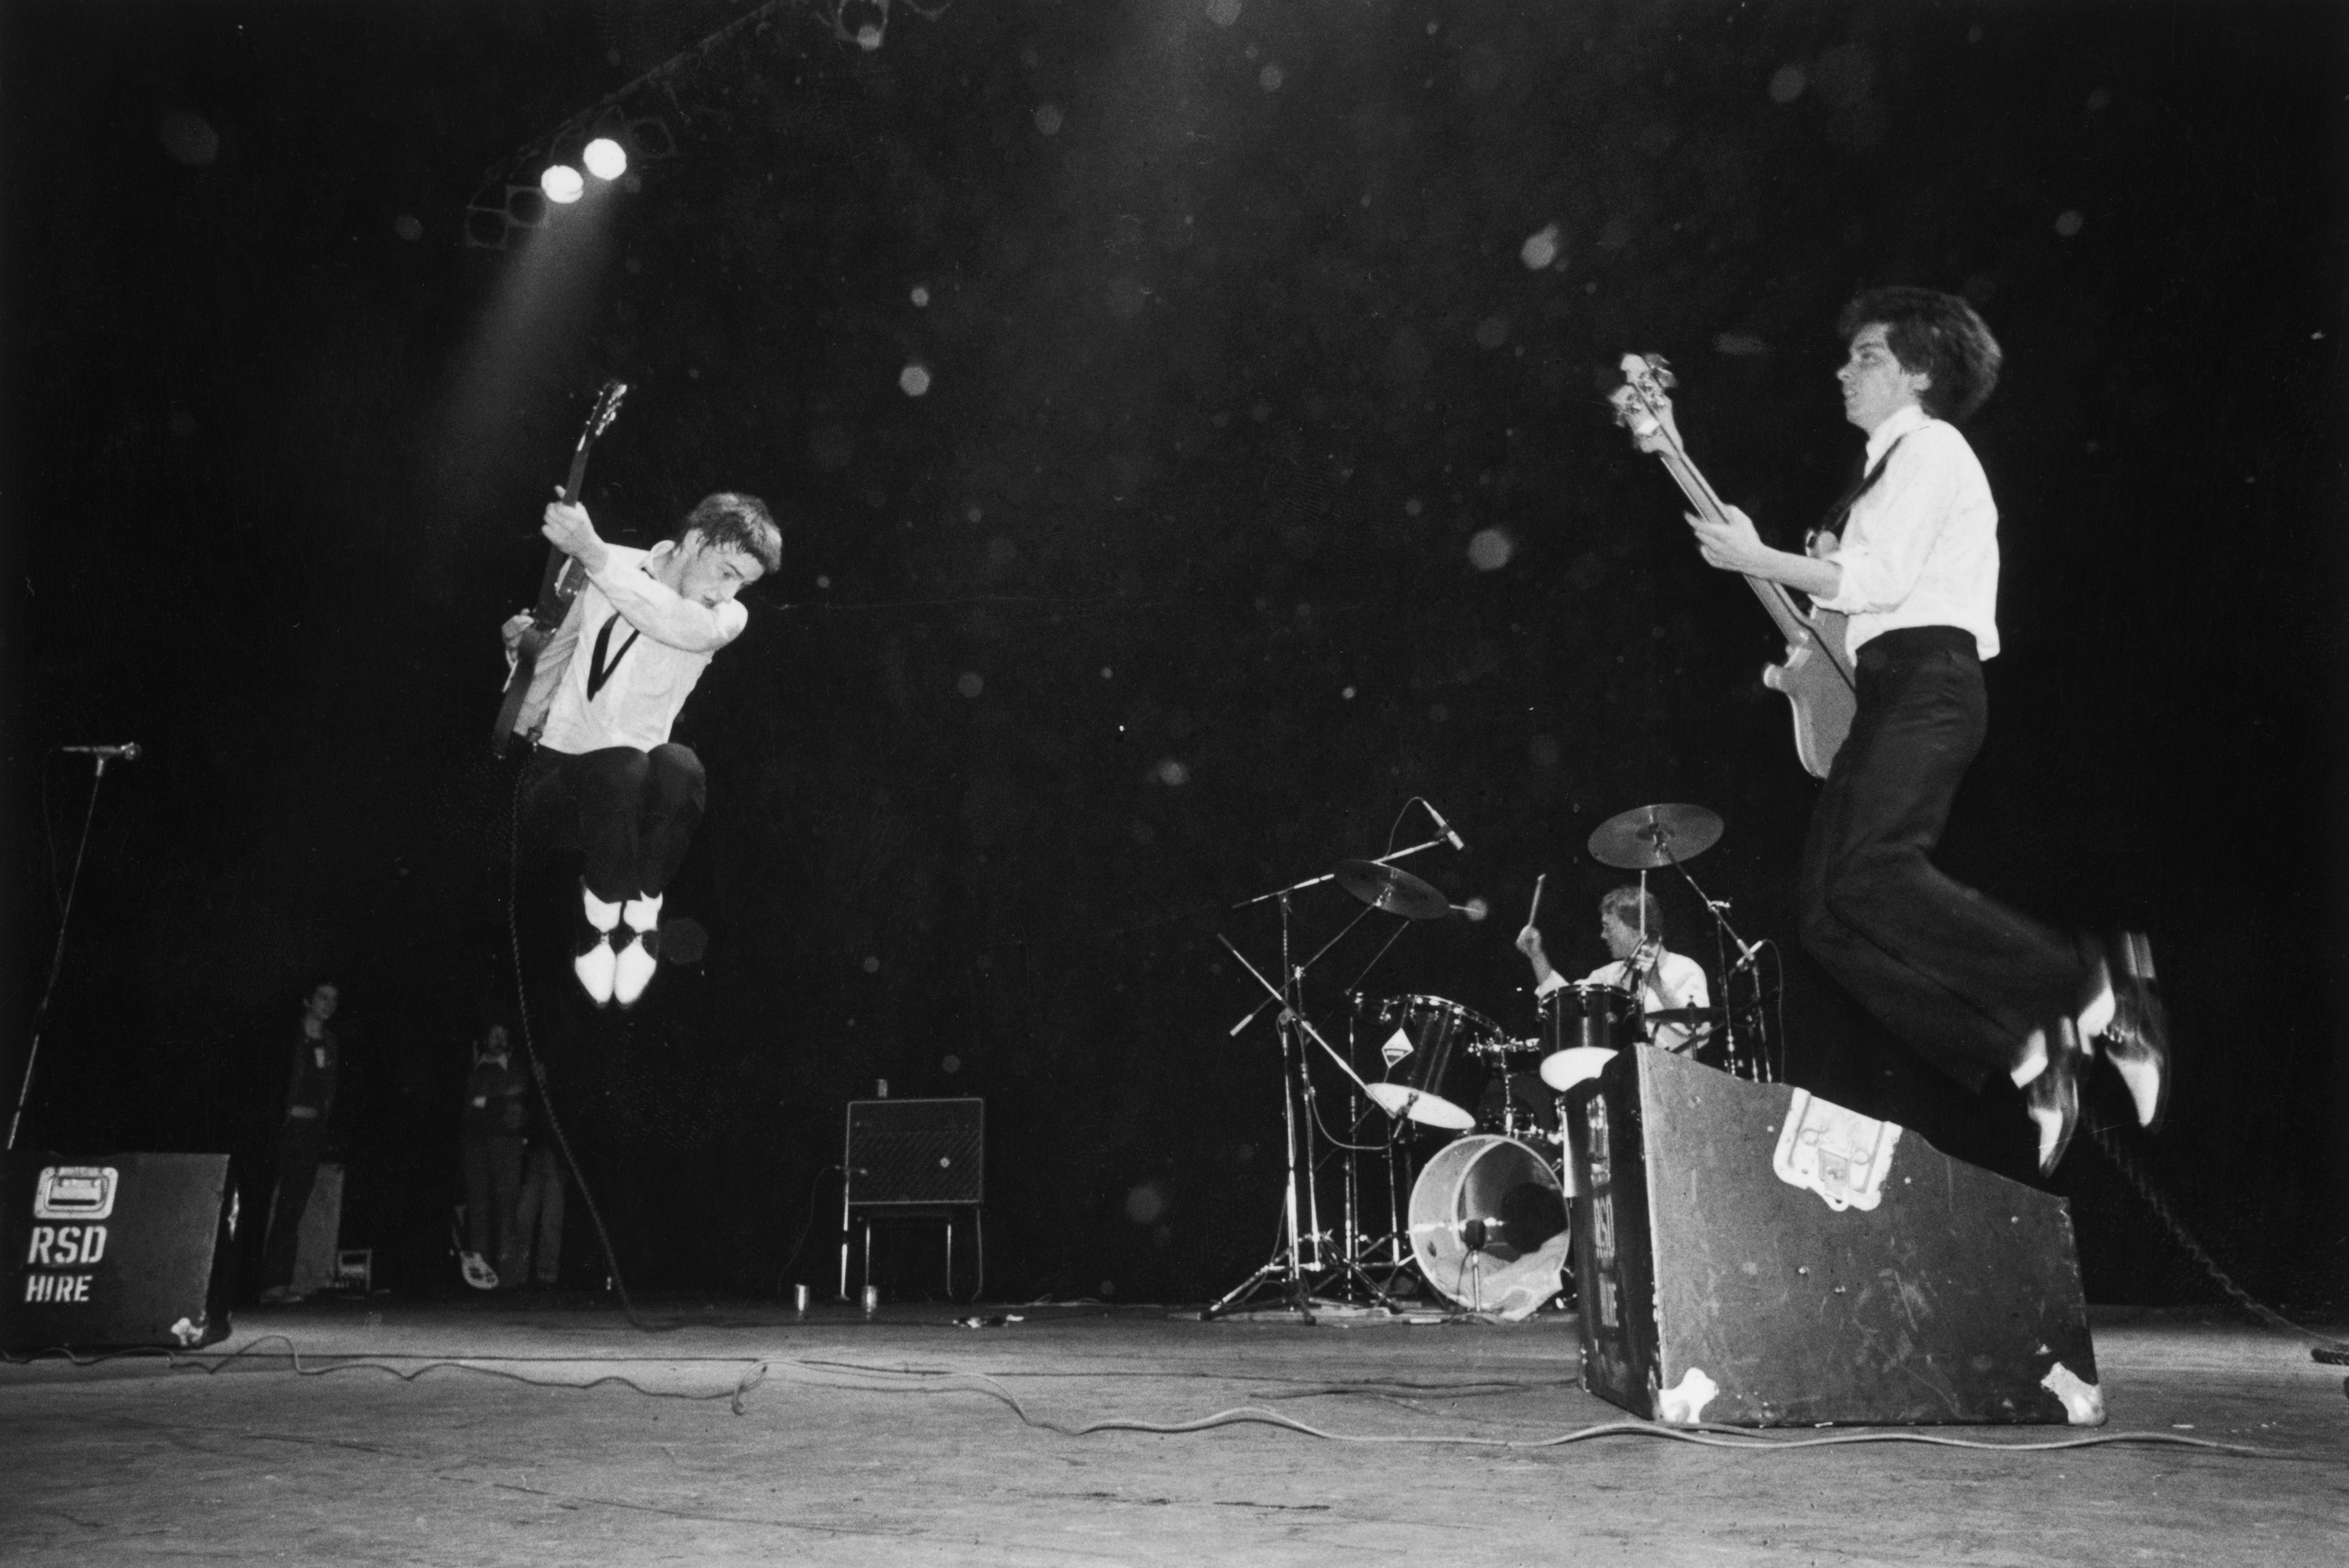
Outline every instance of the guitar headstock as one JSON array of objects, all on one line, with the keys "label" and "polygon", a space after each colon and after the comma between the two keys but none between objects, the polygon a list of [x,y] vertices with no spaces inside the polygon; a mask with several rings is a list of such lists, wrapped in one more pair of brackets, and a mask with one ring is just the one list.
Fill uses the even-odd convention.
[{"label": "guitar headstock", "polygon": [[585,426],[584,439],[591,440],[600,436],[615,420],[628,389],[625,382],[615,378],[605,381],[600,389]]},{"label": "guitar headstock", "polygon": [[1666,361],[1660,355],[1626,354],[1619,364],[1626,381],[1609,396],[1619,423],[1630,431],[1637,449],[1656,454],[1681,449],[1681,444],[1669,391],[1677,382]]}]

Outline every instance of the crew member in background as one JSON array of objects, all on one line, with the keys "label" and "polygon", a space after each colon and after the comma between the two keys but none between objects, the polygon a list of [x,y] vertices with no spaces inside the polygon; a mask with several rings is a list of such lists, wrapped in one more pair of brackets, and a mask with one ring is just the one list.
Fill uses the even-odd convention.
[{"label": "crew member in background", "polygon": [[1997,1074],[2017,1085],[2036,1130],[2043,1174],[2060,1162],[2078,1118],[2078,1078],[2098,1054],[2118,1072],[2142,1126],[2159,1124],[2168,1080],[2168,1037],[2147,939],[2122,933],[2106,944],[2049,928],[1949,878],[1931,860],[1959,787],[1987,731],[1982,663],[1999,652],[1997,510],[1981,463],[1956,426],[1977,411],[1995,386],[2003,355],[1982,319],[1963,299],[1917,287],[1866,292],[1847,305],[1838,325],[1848,356],[1838,373],[1846,419],[1867,434],[1864,479],[1848,504],[1804,554],[1771,549],[1736,508],[1720,523],[1689,518],[1708,564],[1789,586],[1847,618],[1847,644],[1857,671],[1857,715],[1814,809],[1799,875],[1798,900],[1805,947],[1905,1044],[1952,1080],[1977,1092]]},{"label": "crew member in background", "polygon": [[264,1251],[262,1303],[274,1305],[301,1299],[306,1293],[295,1291],[291,1283],[297,1258],[300,1223],[310,1199],[325,1148],[340,1063],[338,1040],[328,1024],[339,1006],[339,989],[330,981],[318,984],[306,999],[295,1045],[285,1121],[280,1134],[274,1198],[270,1210]]},{"label": "crew member in background", "polygon": [[[1693,960],[1665,949],[1661,909],[1656,898],[1635,884],[1625,884],[1606,893],[1599,904],[1600,934],[1611,960],[1586,975],[1583,982],[1635,994],[1641,1015],[1709,1006],[1709,988],[1702,968]],[[1528,957],[1537,981],[1536,998],[1547,996],[1568,984],[1548,962],[1539,929],[1529,923],[1518,934],[1515,945]],[[1683,1050],[1699,1034],[1680,1022],[1651,1025],[1649,1043],[1668,1050]]]},{"label": "crew member in background", "polygon": [[525,1133],[529,1118],[529,1083],[512,1058],[507,1029],[492,1024],[475,1048],[461,1115],[463,1163],[467,1197],[468,1247],[460,1258],[465,1282],[476,1289],[495,1289],[502,1282],[517,1285],[523,1277],[517,1221]]},{"label": "crew member in background", "polygon": [[[675,720],[712,656],[742,633],[748,622],[740,590],[781,567],[781,531],[764,503],[752,496],[723,492],[707,497],[689,512],[674,538],[645,551],[608,543],[598,535],[585,509],[558,501],[546,507],[541,531],[584,567],[588,580],[539,657],[517,727],[538,740],[524,783],[524,810],[534,834],[556,850],[580,852],[585,861],[574,965],[579,983],[596,1005],[635,1003],[657,969],[660,912],[667,887],[684,857],[707,801],[704,769],[693,751],[668,740]],[[531,623],[527,612],[507,621],[502,634],[511,652]]]},{"label": "crew member in background", "polygon": [[524,1158],[524,1170],[515,1219],[516,1253],[512,1274],[506,1283],[518,1285],[524,1283],[525,1273],[540,1287],[554,1287],[558,1279],[566,1195],[563,1159],[546,1119],[540,1117]]}]

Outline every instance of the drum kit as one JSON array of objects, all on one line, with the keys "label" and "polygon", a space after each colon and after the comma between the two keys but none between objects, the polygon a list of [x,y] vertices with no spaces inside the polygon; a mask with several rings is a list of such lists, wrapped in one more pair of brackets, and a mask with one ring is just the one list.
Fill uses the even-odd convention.
[{"label": "drum kit", "polygon": [[[1287,1157],[1282,1239],[1270,1260],[1201,1315],[1225,1316],[1277,1290],[1288,1308],[1311,1322],[1317,1305],[1400,1311],[1413,1270],[1434,1294],[1466,1312],[1521,1320],[1557,1295],[1565,1284],[1574,1182],[1563,1130],[1563,1095],[1661,1025],[1671,1025],[1735,1074],[1770,1078],[1758,976],[1744,1004],[1642,1012],[1631,990],[1586,981],[1542,995],[1537,1033],[1519,1038],[1483,1014],[1444,996],[1418,993],[1368,998],[1360,985],[1405,929],[1459,911],[1435,886],[1392,863],[1456,838],[1430,806],[1442,834],[1373,861],[1344,860],[1329,872],[1236,905],[1278,903],[1280,961],[1276,981],[1227,938],[1218,938],[1267,996],[1229,1031],[1236,1037],[1270,1009],[1281,1049]],[[1671,866],[1695,888],[1684,864],[1720,840],[1722,818],[1701,806],[1655,804],[1611,817],[1592,834],[1588,849],[1599,862],[1640,873]],[[1310,1021],[1301,995],[1308,972],[1374,913],[1399,920],[1347,994],[1342,1048]],[[1295,894],[1333,881],[1363,907],[1302,963],[1292,960]],[[1346,1078],[1355,1110],[1348,1137],[1331,1133],[1323,1119],[1312,1066],[1317,1051]],[[1760,953],[1729,928],[1726,904],[1696,890],[1716,924],[1726,997]],[[1364,1227],[1362,1157],[1383,1163],[1384,1231]],[[1335,1172],[1341,1194],[1334,1228],[1324,1228],[1320,1197],[1324,1176]]]}]

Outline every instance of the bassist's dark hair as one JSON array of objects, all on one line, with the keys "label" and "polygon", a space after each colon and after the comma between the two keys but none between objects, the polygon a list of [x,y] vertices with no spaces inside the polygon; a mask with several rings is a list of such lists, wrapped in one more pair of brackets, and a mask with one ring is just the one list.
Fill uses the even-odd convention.
[{"label": "bassist's dark hair", "polygon": [[1982,318],[1962,297],[1910,286],[1889,286],[1865,291],[1845,306],[1838,319],[1838,331],[1846,346],[1868,324],[1884,325],[1888,345],[1903,369],[1930,377],[1919,399],[1927,413],[1955,425],[1965,421],[1988,399],[1998,380],[2003,353]]},{"label": "bassist's dark hair", "polygon": [[746,553],[760,562],[764,573],[771,575],[780,571],[782,542],[781,527],[766,504],[757,497],[739,492],[717,492],[703,498],[685,518],[675,534],[680,544],[688,534],[698,533],[709,545]]}]

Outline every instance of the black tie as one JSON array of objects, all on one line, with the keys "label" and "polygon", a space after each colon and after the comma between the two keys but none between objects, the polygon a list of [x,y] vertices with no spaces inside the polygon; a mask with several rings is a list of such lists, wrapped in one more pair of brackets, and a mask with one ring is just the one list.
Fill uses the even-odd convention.
[{"label": "black tie", "polygon": [[592,703],[640,634],[635,627],[607,664],[605,657],[614,626],[621,619],[616,612],[600,628],[593,649],[587,686],[587,698]]}]

